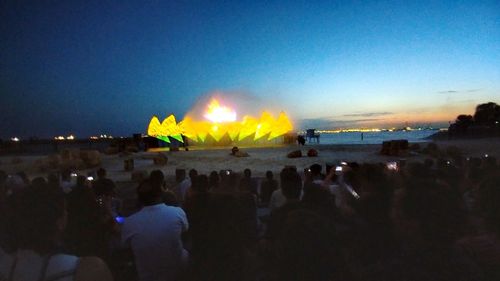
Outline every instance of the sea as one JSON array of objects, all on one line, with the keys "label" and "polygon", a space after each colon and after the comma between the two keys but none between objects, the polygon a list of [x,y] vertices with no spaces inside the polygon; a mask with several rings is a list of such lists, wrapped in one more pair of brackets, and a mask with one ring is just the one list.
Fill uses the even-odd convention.
[{"label": "sea", "polygon": [[[338,144],[382,144],[383,141],[392,140],[405,139],[412,143],[415,142],[426,142],[426,138],[438,132],[440,130],[432,129],[424,130],[398,131],[362,132],[321,133],[319,145]],[[79,140],[77,141],[65,141],[61,142],[51,141],[47,141],[31,143],[30,142],[10,143],[4,143],[0,150],[0,155],[10,154],[41,155],[55,153],[65,149],[96,149],[100,151],[105,151],[112,141],[108,140],[101,141]],[[227,146],[215,147],[212,146],[208,147],[198,147],[198,149],[213,149],[222,148],[226,150]],[[191,149],[196,149],[197,147],[190,146]],[[314,144],[314,142],[308,142],[308,144]],[[163,150],[169,150],[166,146]]]},{"label": "sea", "polygon": [[369,132],[350,132],[328,133],[320,133],[320,144],[382,144],[383,141],[405,139],[411,142],[424,142],[429,140],[425,139],[439,131],[440,130],[432,129],[423,129],[425,130],[397,131],[391,131]]}]

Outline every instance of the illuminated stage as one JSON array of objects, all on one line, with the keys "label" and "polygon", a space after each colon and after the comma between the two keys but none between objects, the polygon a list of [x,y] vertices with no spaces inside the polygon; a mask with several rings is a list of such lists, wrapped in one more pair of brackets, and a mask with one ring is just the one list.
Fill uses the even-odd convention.
[{"label": "illuminated stage", "polygon": [[238,121],[236,111],[227,106],[221,105],[216,98],[213,98],[207,106],[201,120],[188,116],[178,123],[177,123],[174,115],[170,115],[161,122],[157,116],[153,116],[148,127],[147,134],[168,143],[173,139],[179,142],[183,143],[186,138],[201,145],[211,145],[248,144],[276,143],[280,141],[279,137],[283,136],[293,130],[293,126],[287,115],[282,111],[276,119],[270,112],[263,111],[259,119],[249,115],[244,115],[242,119]]}]

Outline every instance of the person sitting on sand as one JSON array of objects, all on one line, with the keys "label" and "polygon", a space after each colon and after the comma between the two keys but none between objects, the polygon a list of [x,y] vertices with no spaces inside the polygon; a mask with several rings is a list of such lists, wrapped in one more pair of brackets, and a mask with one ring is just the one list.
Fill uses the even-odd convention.
[{"label": "person sitting on sand", "polygon": [[186,250],[184,250],[181,238],[182,233],[188,230],[188,222],[185,212],[179,207],[168,206],[163,203],[161,196],[162,190],[156,185],[152,185],[150,181],[144,181],[137,189],[138,198],[144,207],[138,212],[125,219],[122,230],[122,242],[130,246],[134,254],[138,274],[141,281],[166,280],[178,280],[183,269],[186,265],[188,254]]},{"label": "person sitting on sand", "polygon": [[62,193],[49,189],[40,182],[41,186],[30,186],[20,194],[18,201],[9,208],[11,220],[9,231],[13,239],[12,244],[14,251],[9,255],[0,248],[0,280],[73,280],[77,281],[86,280],[90,281],[97,280],[107,281],[113,279],[108,267],[99,257],[88,257],[80,258],[76,256],[63,254],[58,251],[66,221],[66,215],[64,197]]},{"label": "person sitting on sand", "polygon": [[237,147],[233,147],[231,151],[231,154],[230,155],[237,157],[248,157],[249,155],[248,153],[241,150]]}]

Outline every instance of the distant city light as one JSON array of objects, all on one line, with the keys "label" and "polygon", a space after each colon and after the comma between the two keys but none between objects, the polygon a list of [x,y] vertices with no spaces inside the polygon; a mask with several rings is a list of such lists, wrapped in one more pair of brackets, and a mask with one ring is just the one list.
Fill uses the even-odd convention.
[{"label": "distant city light", "polygon": [[68,140],[74,140],[75,139],[74,135],[70,135],[65,138]]},{"label": "distant city light", "polygon": [[[330,130],[316,130],[316,132],[321,134],[322,133],[328,134],[337,133],[353,133],[357,132],[360,133],[381,132],[387,132],[408,131],[412,131],[433,130],[438,130],[430,127],[422,127],[414,128],[410,127],[396,128],[391,128],[386,129],[378,128],[346,128]],[[447,131],[447,128],[441,128],[443,129],[438,129]],[[303,131],[302,131],[298,133],[300,133],[304,134],[307,132]]]},{"label": "distant city light", "polygon": [[318,133],[338,133],[355,132],[380,132],[384,130],[382,129],[374,128],[368,129],[364,129],[354,128],[352,129],[346,129],[328,130],[317,130]]},{"label": "distant city light", "polygon": [[104,134],[102,134],[101,133],[100,138],[109,139],[107,138],[112,139],[113,137],[114,136]]},{"label": "distant city light", "polygon": [[15,142],[19,142],[21,140],[17,137],[13,137],[12,139],[11,137],[11,141]]},{"label": "distant city light", "polygon": [[54,140],[65,140],[65,137],[63,136],[58,136],[54,137]]},{"label": "distant city light", "polygon": [[113,139],[113,136],[105,134],[101,134],[98,136],[91,136],[90,138],[91,140],[106,139]]}]

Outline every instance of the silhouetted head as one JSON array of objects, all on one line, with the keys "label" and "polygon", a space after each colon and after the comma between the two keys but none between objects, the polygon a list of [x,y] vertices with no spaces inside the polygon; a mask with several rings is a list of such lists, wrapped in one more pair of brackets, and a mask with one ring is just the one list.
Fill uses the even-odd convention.
[{"label": "silhouetted head", "polygon": [[192,168],[189,172],[189,176],[192,181],[198,174],[197,170],[193,169]]},{"label": "silhouetted head", "polygon": [[216,172],[218,171],[213,171],[210,173],[209,180],[209,187],[212,188],[218,188],[220,183],[220,178],[218,173]]},{"label": "silhouetted head", "polygon": [[272,171],[269,171],[269,169],[266,173],[266,177],[268,180],[272,180],[274,176]]},{"label": "silhouetted head", "polygon": [[150,180],[145,180],[147,181],[144,181],[138,186],[137,191],[138,199],[141,204],[145,206],[147,206],[157,204],[162,201],[161,200],[161,196],[162,192],[161,186],[156,185],[152,184]]},{"label": "silhouetted head", "polygon": [[237,148],[236,146],[232,148],[231,153],[233,155],[234,155],[239,151],[238,146]]},{"label": "silhouetted head", "polygon": [[38,187],[42,188],[46,187],[47,183],[48,182],[44,179],[46,178],[41,177],[37,177],[33,179],[32,184],[33,187],[40,188]]},{"label": "silhouetted head", "polygon": [[194,178],[194,179],[191,186],[192,190],[199,193],[204,193],[208,192],[209,187],[209,183],[208,178],[206,175],[199,175]]},{"label": "silhouetted head", "polygon": [[244,170],[244,177],[249,178],[251,177],[251,170],[247,168]]},{"label": "silhouetted head", "polygon": [[68,169],[63,169],[61,172],[61,180],[68,182],[71,181],[71,171]]},{"label": "silhouetted head", "polygon": [[153,170],[150,174],[149,181],[150,179],[151,184],[161,186],[163,186],[165,177],[164,176],[163,172],[160,170]]},{"label": "silhouetted head", "polygon": [[280,174],[281,188],[284,196],[289,200],[298,200],[300,197],[302,185],[302,181],[300,175],[294,169],[288,168],[284,168]]},{"label": "silhouetted head", "polygon": [[322,168],[322,166],[318,164],[312,164],[310,167],[311,172],[313,176],[317,176],[321,174]]}]

